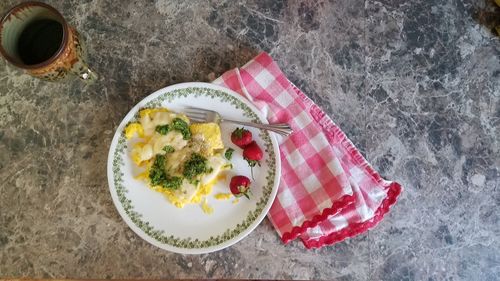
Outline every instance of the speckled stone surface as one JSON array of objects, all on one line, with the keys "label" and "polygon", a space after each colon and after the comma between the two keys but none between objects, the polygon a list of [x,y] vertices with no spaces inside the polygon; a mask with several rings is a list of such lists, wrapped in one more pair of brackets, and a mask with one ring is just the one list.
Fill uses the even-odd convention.
[{"label": "speckled stone surface", "polygon": [[[500,273],[500,189],[499,184],[500,148],[500,40],[481,24],[478,15],[488,7],[483,0],[431,0],[239,1],[51,1],[86,38],[92,67],[100,74],[100,81],[88,87],[78,81],[56,84],[38,81],[0,60],[0,276],[75,278],[284,278],[350,280],[498,280]],[[283,246],[267,219],[245,239],[234,246],[213,254],[186,256],[170,253],[153,247],[136,236],[119,217],[108,192],[106,170],[108,148],[115,128],[129,109],[138,101],[155,90],[171,84],[187,81],[209,81],[210,73],[219,74],[252,58],[260,49],[269,52],[292,81],[328,112],[384,177],[400,181],[406,188],[396,206],[378,227],[353,239],[317,250],[307,250],[298,242]],[[1,12],[18,1],[0,1]]]}]

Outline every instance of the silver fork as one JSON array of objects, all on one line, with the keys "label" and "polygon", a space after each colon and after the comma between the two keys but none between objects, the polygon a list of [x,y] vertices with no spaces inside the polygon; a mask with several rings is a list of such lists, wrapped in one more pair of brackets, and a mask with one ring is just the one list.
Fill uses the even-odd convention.
[{"label": "silver fork", "polygon": [[261,124],[257,123],[240,121],[223,118],[218,112],[211,110],[204,109],[193,107],[188,107],[185,113],[189,118],[195,122],[211,122],[219,124],[223,122],[228,122],[245,126],[268,130],[274,132],[283,136],[288,136],[293,132],[292,128],[286,123],[272,124]]}]

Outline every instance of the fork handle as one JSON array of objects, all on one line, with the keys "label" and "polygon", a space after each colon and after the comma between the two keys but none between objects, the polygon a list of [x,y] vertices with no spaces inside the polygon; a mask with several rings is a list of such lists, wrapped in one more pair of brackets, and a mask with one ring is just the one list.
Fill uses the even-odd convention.
[{"label": "fork handle", "polygon": [[290,135],[293,131],[289,125],[285,123],[271,124],[261,124],[257,123],[240,121],[228,119],[222,119],[221,122],[228,122],[241,125],[248,126],[261,129],[269,130],[285,136],[286,136]]}]

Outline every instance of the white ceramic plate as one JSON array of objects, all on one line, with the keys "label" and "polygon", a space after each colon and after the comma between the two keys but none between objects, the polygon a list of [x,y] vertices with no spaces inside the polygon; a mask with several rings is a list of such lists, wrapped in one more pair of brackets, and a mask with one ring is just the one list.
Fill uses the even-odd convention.
[{"label": "white ceramic plate", "polygon": [[206,83],[183,83],[163,88],[148,96],[131,109],[116,130],[109,152],[107,168],[109,187],[113,201],[119,213],[132,230],[149,243],[166,250],[187,254],[200,254],[220,250],[237,242],[246,236],[263,220],[276,196],[280,175],[280,161],[277,141],[271,133],[261,130],[249,128],[254,138],[264,151],[264,156],[260,167],[254,167],[254,180],[252,183],[250,200],[242,197],[236,205],[231,202],[235,199],[225,200],[217,200],[212,196],[220,192],[229,193],[229,179],[234,175],[245,175],[251,179],[250,168],[241,155],[243,151],[230,142],[230,134],[238,126],[227,123],[221,124],[222,135],[225,146],[235,148],[231,161],[234,167],[228,174],[227,179],[216,184],[211,195],[207,196],[208,202],[215,210],[210,216],[204,213],[199,205],[190,204],[181,209],[175,207],[161,194],[150,189],[144,181],[134,179],[137,169],[129,157],[130,146],[123,133],[125,125],[136,120],[139,110],[146,107],[165,107],[181,113],[186,106],[191,106],[215,110],[225,117],[240,120],[268,123],[261,114],[253,105],[233,91],[222,87]]}]

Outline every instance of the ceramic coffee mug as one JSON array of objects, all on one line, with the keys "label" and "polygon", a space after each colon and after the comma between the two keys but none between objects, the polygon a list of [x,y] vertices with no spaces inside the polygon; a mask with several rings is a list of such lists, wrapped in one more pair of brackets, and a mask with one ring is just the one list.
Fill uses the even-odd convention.
[{"label": "ceramic coffee mug", "polygon": [[44,3],[38,2],[24,2],[14,7],[6,13],[0,22],[0,52],[5,59],[12,64],[24,70],[29,74],[35,77],[50,81],[56,81],[65,78],[69,74],[73,74],[86,81],[94,81],[98,76],[86,65],[86,55],[77,31],[67,23],[61,14],[54,8]]}]

